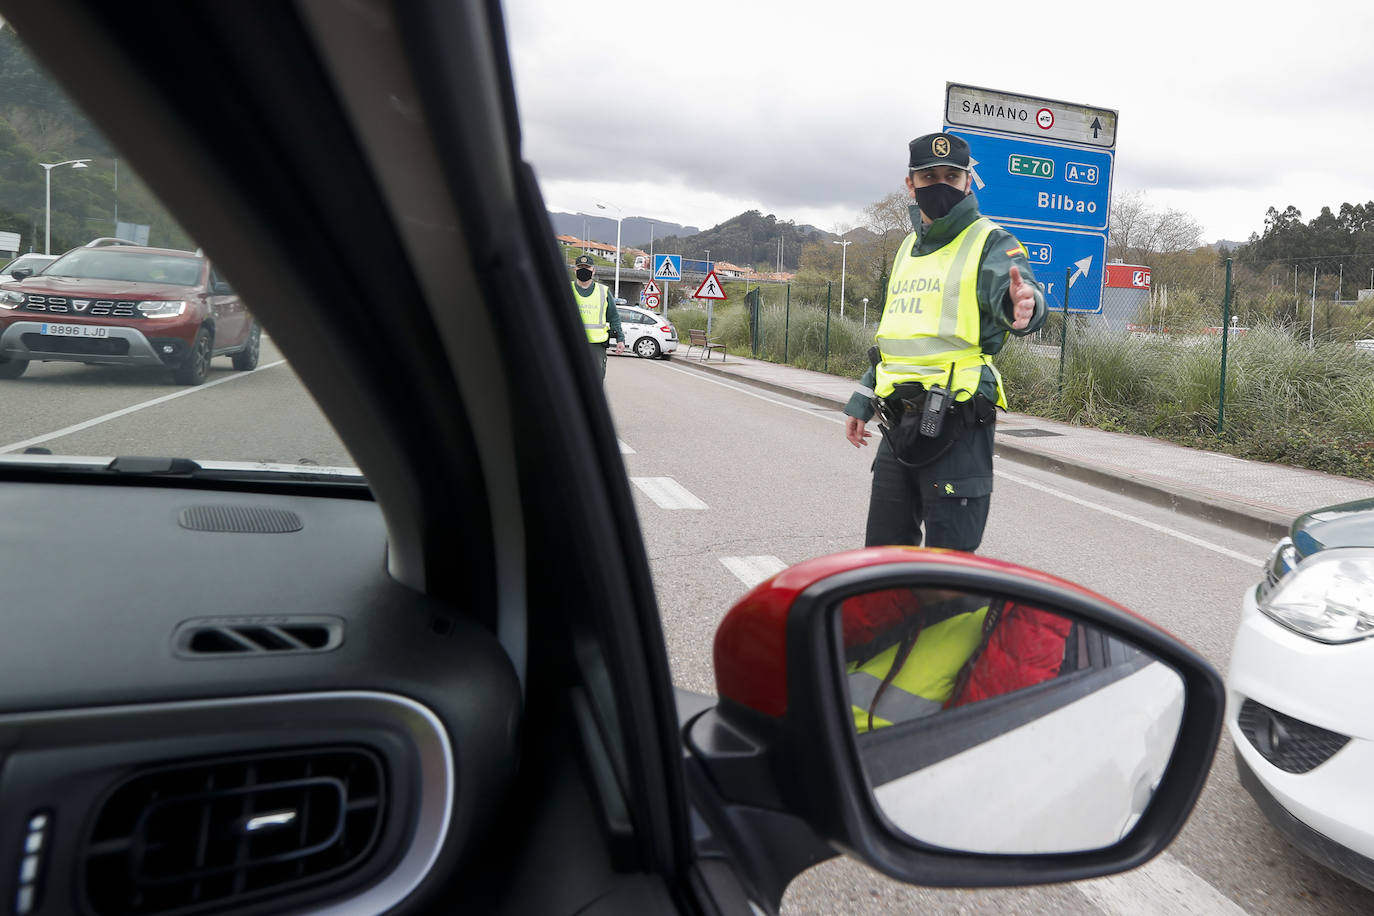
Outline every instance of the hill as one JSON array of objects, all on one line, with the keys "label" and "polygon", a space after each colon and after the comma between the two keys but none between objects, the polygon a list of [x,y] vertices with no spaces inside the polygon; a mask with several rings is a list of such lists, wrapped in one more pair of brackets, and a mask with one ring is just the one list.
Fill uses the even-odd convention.
[{"label": "hill", "polygon": [[[581,238],[614,244],[616,236],[616,221],[612,218],[572,213],[549,211],[556,235],[571,235]],[[671,235],[690,235],[700,231],[694,226],[686,226],[662,220],[635,216],[624,218],[621,223],[621,246],[647,248],[650,241],[651,229],[654,240]]]},{"label": "hill", "polygon": [[656,241],[655,250],[701,260],[709,250],[711,261],[726,261],[742,266],[762,265],[770,270],[777,264],[781,252],[782,270],[796,270],[803,244],[837,238],[812,226],[799,226],[790,221],[781,221],[771,214],[764,216],[759,210],[750,210],[704,231],[689,235],[669,236]]}]

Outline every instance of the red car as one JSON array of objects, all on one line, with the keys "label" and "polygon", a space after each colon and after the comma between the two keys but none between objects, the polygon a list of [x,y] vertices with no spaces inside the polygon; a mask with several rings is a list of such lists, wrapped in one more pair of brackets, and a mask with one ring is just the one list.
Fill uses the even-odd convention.
[{"label": "red car", "polygon": [[20,270],[16,281],[0,284],[0,379],[18,379],[33,360],[170,368],[177,383],[196,386],[205,380],[212,357],[230,355],[236,370],[252,370],[258,364],[261,330],[235,292],[202,254],[189,251],[121,245],[108,247],[82,247],[66,253],[35,278]]}]

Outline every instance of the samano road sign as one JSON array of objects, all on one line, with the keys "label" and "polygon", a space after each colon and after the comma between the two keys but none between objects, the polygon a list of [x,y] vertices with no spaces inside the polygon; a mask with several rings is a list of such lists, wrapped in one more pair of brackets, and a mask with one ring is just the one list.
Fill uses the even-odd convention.
[{"label": "samano road sign", "polygon": [[725,300],[727,297],[714,271],[710,271],[694,294],[694,298],[717,300]]}]

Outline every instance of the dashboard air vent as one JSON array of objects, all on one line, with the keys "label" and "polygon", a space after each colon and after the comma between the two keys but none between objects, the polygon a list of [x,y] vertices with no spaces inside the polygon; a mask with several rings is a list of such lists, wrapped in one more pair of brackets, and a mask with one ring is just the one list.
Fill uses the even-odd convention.
[{"label": "dashboard air vent", "polygon": [[324,652],[337,648],[343,643],[344,621],[340,618],[325,616],[265,616],[261,617],[201,618],[186,621],[179,625],[173,635],[173,645],[177,655],[193,657]]},{"label": "dashboard air vent", "polygon": [[386,780],[380,757],[357,747],[332,747],[218,759],[144,771],[121,783],[105,800],[82,852],[81,868],[85,901],[95,915],[176,916],[247,905],[265,898],[275,899],[338,878],[361,867],[377,844],[386,814]]}]

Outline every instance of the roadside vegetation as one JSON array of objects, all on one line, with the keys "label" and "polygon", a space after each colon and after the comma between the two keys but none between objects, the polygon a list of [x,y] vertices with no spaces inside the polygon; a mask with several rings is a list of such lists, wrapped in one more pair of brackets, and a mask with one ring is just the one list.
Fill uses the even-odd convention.
[{"label": "roadside vegetation", "polygon": [[[1012,338],[995,362],[1004,377],[1011,410],[1108,430],[1149,436],[1256,460],[1280,463],[1374,481],[1374,353],[1355,349],[1348,334],[1374,321],[1374,302],[1342,312],[1351,327],[1308,342],[1289,326],[1268,319],[1251,326],[1228,343],[1224,423],[1219,434],[1222,341],[1218,334],[1102,334],[1070,324],[1061,388],[1058,315],[1052,315],[1045,331],[1027,338]],[[789,319],[782,306],[771,302],[786,292],[765,287],[757,358],[783,362],[783,331],[787,325],[787,362],[800,367],[855,379],[865,370],[876,324],[872,313],[867,327],[832,310],[827,361],[825,304],[793,300]],[[736,357],[753,355],[748,310],[732,295],[732,301],[714,306],[711,331]],[[706,329],[706,309],[681,303],[668,314],[685,340],[688,328]]]},{"label": "roadside vegetation", "polygon": [[[1295,208],[1268,210],[1263,230],[1246,241],[1199,245],[1200,227],[1186,213],[1152,207],[1144,193],[1126,194],[1113,201],[1108,258],[1150,268],[1153,288],[1131,331],[1106,328],[1101,319],[1070,315],[1067,330],[1053,313],[1040,333],[1011,340],[997,359],[1013,411],[1111,430],[1154,437],[1242,457],[1374,480],[1374,352],[1357,345],[1374,346],[1374,200],[1327,209],[1307,222]],[[845,273],[845,318],[839,318],[841,247],[828,238],[803,244],[791,286],[762,285],[757,335],[743,304],[744,284],[726,284],[730,300],[714,307],[711,334],[735,353],[857,379],[867,366],[889,267],[910,225],[904,194],[891,194],[864,210],[862,225],[841,233],[851,241]],[[669,313],[685,340],[687,328],[706,328],[707,311],[675,290]],[[1227,345],[1225,411],[1220,395],[1227,258],[1231,258],[1230,315],[1235,330]],[[713,251],[725,259],[733,256],[719,241]],[[1060,335],[1066,342],[1061,382]]]}]

